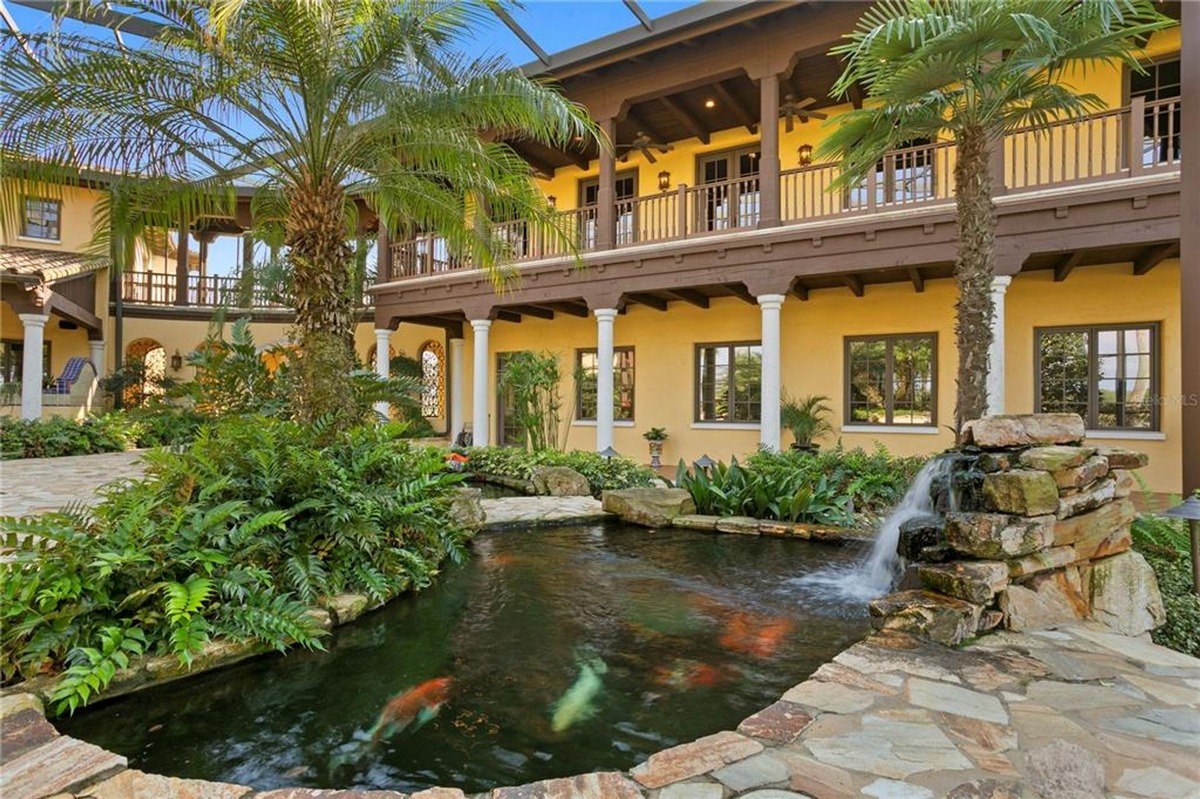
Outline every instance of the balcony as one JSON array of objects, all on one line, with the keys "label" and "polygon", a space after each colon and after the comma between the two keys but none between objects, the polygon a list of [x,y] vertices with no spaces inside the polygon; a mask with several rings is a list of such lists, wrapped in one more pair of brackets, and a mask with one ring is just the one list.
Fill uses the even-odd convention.
[{"label": "balcony", "polygon": [[[1178,171],[1182,140],[1179,126],[1181,103],[1179,98],[1146,102],[1137,97],[1130,106],[1036,128],[1015,131],[1004,138],[993,181],[1004,184],[996,193],[1012,195],[1087,183],[1136,178],[1147,173]],[[957,149],[950,141],[890,151],[860,185],[838,192],[829,190],[840,174],[836,163],[813,164],[779,172],[778,218],[783,226],[952,204]],[[619,200],[612,206],[614,248],[723,235],[736,231],[761,227],[766,199],[762,175],[694,186],[683,185],[659,194]],[[557,213],[549,225],[520,220],[498,223],[497,232],[508,248],[510,262],[521,263],[568,257],[574,252],[596,252],[601,209],[594,205]],[[454,256],[442,236],[432,233],[391,244],[390,272],[380,268],[389,281],[405,280],[473,269],[470,259]]]},{"label": "balcony", "polygon": [[[121,275],[122,295],[124,302],[134,305],[155,307],[245,310],[286,313],[292,310],[291,300],[275,288],[250,283],[239,277],[191,274],[187,275],[186,292],[180,292],[175,274],[151,272],[126,272]],[[364,293],[360,307],[371,307],[372,297]]]}]

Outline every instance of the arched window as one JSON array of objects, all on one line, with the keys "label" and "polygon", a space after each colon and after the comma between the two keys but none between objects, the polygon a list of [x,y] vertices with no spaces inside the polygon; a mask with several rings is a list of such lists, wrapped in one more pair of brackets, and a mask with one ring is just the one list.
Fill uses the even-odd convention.
[{"label": "arched window", "polygon": [[418,355],[421,367],[421,407],[423,416],[428,418],[444,416],[444,350],[441,344],[433,340],[425,342],[420,348]]},{"label": "arched window", "polygon": [[123,398],[125,405],[130,407],[142,405],[149,397],[162,395],[164,390],[161,382],[165,379],[166,363],[165,348],[158,342],[149,338],[140,338],[130,343],[126,349],[126,371],[137,378],[125,386]]},{"label": "arched window", "polygon": [[[377,344],[372,344],[368,350],[365,364],[365,368],[373,372],[376,368]],[[396,350],[389,344],[388,351],[389,362],[396,357]]]}]

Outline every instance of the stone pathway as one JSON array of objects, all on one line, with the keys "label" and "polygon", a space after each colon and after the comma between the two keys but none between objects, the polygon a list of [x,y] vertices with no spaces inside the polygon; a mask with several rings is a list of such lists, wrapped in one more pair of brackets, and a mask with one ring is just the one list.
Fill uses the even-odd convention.
[{"label": "stone pathway", "polygon": [[98,500],[96,490],[103,485],[117,479],[138,477],[142,474],[141,451],[131,451],[66,457],[0,461],[0,515],[20,516],[57,510],[72,503],[90,504]]},{"label": "stone pathway", "polygon": [[481,500],[485,515],[485,529],[491,530],[514,528],[524,528],[577,523],[582,524],[612,518],[611,514],[603,512],[600,501],[590,496],[530,496],[526,497],[513,497]]},{"label": "stone pathway", "polygon": [[[495,789],[479,799],[846,799],[857,796],[881,799],[1093,799],[1097,797],[1196,799],[1200,796],[1200,661],[1089,622],[1053,630],[991,634],[962,649],[949,649],[898,633],[877,634],[847,649],[772,705],[743,721],[737,731],[725,731],[657,753],[628,773],[596,773]],[[163,777],[125,768],[125,759],[56,733],[28,694],[0,698],[1,795],[8,799],[138,799],[406,799],[404,794],[388,791],[286,789],[255,793],[251,787]],[[441,788],[415,793],[408,799],[463,799],[458,789]]]}]

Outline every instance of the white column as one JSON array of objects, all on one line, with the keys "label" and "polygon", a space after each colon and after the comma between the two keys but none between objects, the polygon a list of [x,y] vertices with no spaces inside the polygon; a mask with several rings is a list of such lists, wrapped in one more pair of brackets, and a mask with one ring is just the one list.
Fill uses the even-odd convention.
[{"label": "white column", "polygon": [[1003,275],[994,277],[991,284],[991,297],[993,309],[992,327],[992,340],[988,356],[988,373],[986,386],[987,396],[987,413],[992,415],[1005,413],[1005,294],[1012,281],[1012,276]]},{"label": "white column", "polygon": [[486,446],[490,444],[489,418],[489,333],[492,322],[486,319],[470,320],[474,335],[473,348],[473,426],[472,433],[474,446]]},{"label": "white column", "polygon": [[597,406],[596,451],[601,453],[613,445],[614,410],[614,378],[613,374],[614,354],[614,321],[618,311],[614,308],[600,308],[593,311],[597,321]]},{"label": "white column", "polygon": [[451,445],[464,427],[463,408],[464,366],[464,338],[449,338],[449,408],[448,429]]},{"label": "white column", "polygon": [[[375,362],[374,366],[377,375],[383,379],[388,379],[390,375],[390,340],[391,330],[387,328],[377,328],[374,330],[376,339]],[[389,402],[381,401],[374,404],[374,409],[381,419],[387,419],[390,414]]]},{"label": "white column", "polygon": [[21,406],[21,417],[26,420],[37,420],[41,419],[42,405],[43,357],[44,329],[48,316],[41,314],[19,314],[23,327],[22,397]]},{"label": "white column", "polygon": [[761,405],[760,442],[763,447],[773,451],[780,450],[781,358],[780,335],[780,315],[785,296],[781,294],[766,294],[757,296],[761,314],[761,388],[762,396]]},{"label": "white column", "polygon": [[103,377],[106,369],[105,354],[105,342],[102,340],[89,340],[90,359],[96,371],[96,377]]}]

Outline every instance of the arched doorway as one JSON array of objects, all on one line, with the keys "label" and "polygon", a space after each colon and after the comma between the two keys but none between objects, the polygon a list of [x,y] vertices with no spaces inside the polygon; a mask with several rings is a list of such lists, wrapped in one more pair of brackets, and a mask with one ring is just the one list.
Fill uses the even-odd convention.
[{"label": "arched doorway", "polygon": [[428,418],[440,418],[444,415],[445,395],[444,349],[441,343],[431,340],[422,344],[418,352],[418,358],[421,369],[421,415]]},{"label": "arched doorway", "polygon": [[127,407],[140,406],[150,397],[160,396],[164,393],[163,382],[166,376],[166,357],[165,350],[159,342],[150,338],[140,338],[127,345],[125,356],[125,370],[134,378],[125,386],[123,396],[124,403]]}]

